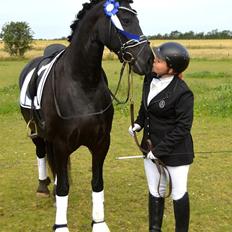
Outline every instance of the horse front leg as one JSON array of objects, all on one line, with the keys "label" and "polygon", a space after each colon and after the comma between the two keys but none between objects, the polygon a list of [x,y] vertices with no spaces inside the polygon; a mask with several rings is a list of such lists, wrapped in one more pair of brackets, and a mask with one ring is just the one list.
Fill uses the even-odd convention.
[{"label": "horse front leg", "polygon": [[57,181],[56,186],[56,197],[55,195],[56,201],[56,214],[55,223],[52,229],[56,232],[69,232],[67,222],[68,199],[69,188],[68,169],[69,154],[62,149],[58,149],[58,147],[57,147],[53,149],[54,153],[53,155],[54,161],[54,168],[56,176]]},{"label": "horse front leg", "polygon": [[107,136],[104,140],[91,150],[92,156],[92,228],[92,232],[110,232],[110,231],[107,225],[104,220],[104,194],[103,173],[103,166],[105,158],[109,148],[110,140],[110,136]]}]

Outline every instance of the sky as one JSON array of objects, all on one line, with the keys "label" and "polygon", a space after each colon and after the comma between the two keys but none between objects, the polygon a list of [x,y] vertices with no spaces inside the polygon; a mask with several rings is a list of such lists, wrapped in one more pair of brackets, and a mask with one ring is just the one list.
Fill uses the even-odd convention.
[{"label": "sky", "polygon": [[[132,7],[137,10],[140,23],[140,25],[145,35],[164,34],[177,30],[181,32],[187,32],[191,30],[196,33],[201,32],[208,32],[218,28],[219,31],[228,30],[232,31],[232,0],[158,0],[134,0]],[[70,34],[70,25],[75,18],[75,16],[82,8],[82,4],[89,1],[87,0],[42,0],[38,1],[28,0],[2,0],[0,6],[0,30],[5,23],[13,21],[24,21],[28,23],[34,33],[34,39],[49,39],[65,37]]]}]

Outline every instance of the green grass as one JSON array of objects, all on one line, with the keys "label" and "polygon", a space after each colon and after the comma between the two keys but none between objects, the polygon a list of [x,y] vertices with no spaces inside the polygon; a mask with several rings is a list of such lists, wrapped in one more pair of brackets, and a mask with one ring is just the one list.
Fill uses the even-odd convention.
[{"label": "green grass", "polygon": [[25,60],[13,60],[15,61],[10,60],[6,60],[4,61],[0,61],[0,88],[6,87],[10,85],[13,85],[18,84],[18,78],[21,71],[23,67],[29,61]]},{"label": "green grass", "polygon": [[0,114],[6,114],[13,113],[19,111],[19,105],[18,107],[19,100],[18,102],[19,91],[18,87],[16,84],[5,87],[4,87],[0,89]]},{"label": "green grass", "polygon": [[[33,145],[26,135],[26,126],[18,110],[18,76],[20,71],[25,64],[26,60],[20,61],[0,61],[0,177],[1,181],[0,196],[0,232],[28,232],[51,231],[51,226],[54,222],[55,209],[51,199],[38,199],[35,195],[37,184],[37,168]],[[105,184],[105,212],[106,220],[112,232],[142,232],[147,231],[147,189],[142,160],[119,161],[114,158],[120,156],[140,154],[138,150],[127,131],[130,122],[128,105],[115,106],[115,114],[113,123],[111,147],[105,162],[104,170]],[[186,81],[194,92],[195,98],[195,118],[192,132],[196,151],[207,151],[232,150],[232,113],[231,109],[232,89],[232,68],[229,61],[225,60],[214,61],[202,60],[193,60],[185,76]],[[232,171],[231,167],[232,159],[232,153],[208,154],[196,153],[196,157],[189,174],[189,190],[191,202],[191,215],[190,232],[227,232],[232,231],[231,219],[232,215],[232,204],[231,195],[232,185],[231,181]],[[72,155],[72,183],[70,191],[68,216],[69,220],[70,231],[78,231],[82,232],[91,231],[91,156],[86,148],[81,148]],[[112,92],[115,88],[120,69],[120,64],[115,61],[104,61],[104,65]],[[167,199],[164,220],[164,232],[172,232],[174,223],[171,199]],[[135,107],[137,112],[139,105],[143,79],[135,75],[134,88]],[[119,98],[125,98],[125,82],[120,91]]]}]

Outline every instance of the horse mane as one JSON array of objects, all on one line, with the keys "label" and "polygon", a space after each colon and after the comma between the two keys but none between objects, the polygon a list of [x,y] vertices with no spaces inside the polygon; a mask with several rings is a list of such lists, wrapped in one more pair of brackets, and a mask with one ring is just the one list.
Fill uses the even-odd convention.
[{"label": "horse mane", "polygon": [[[83,6],[82,10],[80,10],[76,16],[76,18],[70,26],[71,30],[71,34],[72,35],[68,36],[68,41],[71,42],[73,36],[75,31],[78,27],[80,20],[85,16],[86,12],[92,8],[93,6],[102,1],[104,0],[90,0],[90,2],[89,3],[85,3],[81,5]],[[130,3],[133,3],[133,0],[126,0]],[[118,0],[118,2],[122,2],[124,0]]]}]

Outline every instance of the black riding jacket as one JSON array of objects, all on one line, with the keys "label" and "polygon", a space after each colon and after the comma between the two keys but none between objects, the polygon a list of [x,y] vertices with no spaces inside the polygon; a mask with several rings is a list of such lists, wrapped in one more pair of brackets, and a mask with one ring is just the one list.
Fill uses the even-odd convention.
[{"label": "black riding jacket", "polygon": [[141,145],[144,149],[147,149],[147,139],[150,139],[154,148],[152,149],[153,154],[167,165],[174,166],[186,165],[192,163],[194,156],[192,136],[190,132],[193,120],[193,110],[194,98],[192,92],[184,81],[175,76],[168,86],[152,99],[147,106],[147,99],[150,89],[150,85],[154,74],[146,75],[144,82],[142,100],[138,116],[135,122],[145,129]]}]

